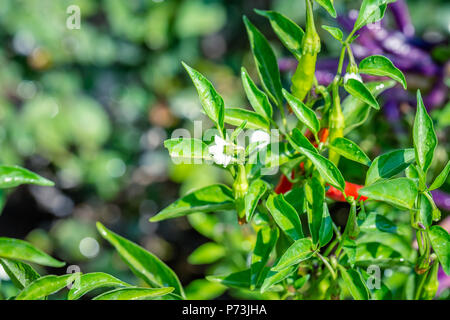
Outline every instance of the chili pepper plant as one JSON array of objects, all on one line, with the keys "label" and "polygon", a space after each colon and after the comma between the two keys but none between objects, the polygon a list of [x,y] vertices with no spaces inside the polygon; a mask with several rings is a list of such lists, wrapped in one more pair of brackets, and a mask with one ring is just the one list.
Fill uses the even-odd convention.
[{"label": "chili pepper plant", "polygon": [[[407,85],[404,75],[388,58],[380,55],[368,56],[357,65],[350,45],[357,37],[360,29],[383,18],[389,0],[363,0],[352,30],[347,34],[333,26],[323,26],[340,44],[339,63],[334,80],[327,86],[320,85],[315,77],[316,58],[322,48],[314,18],[314,2],[336,19],[336,11],[331,0],[306,0],[306,25],[304,29],[279,12],[255,10],[257,14],[265,17],[280,41],[299,63],[288,84],[283,87],[275,54],[266,38],[247,17],[243,18],[259,79],[255,81],[244,66],[241,71],[242,84],[251,109],[226,107],[223,99],[206,77],[187,64],[183,64],[197,91],[204,111],[214,125],[214,133],[207,138],[173,138],[164,142],[173,160],[191,163],[207,163],[224,169],[233,181],[229,185],[214,184],[189,192],[150,219],[154,222],[198,214],[208,221],[206,233],[215,241],[209,244],[233,255],[233,245],[217,234],[229,231],[215,229],[215,215],[223,214],[235,221],[234,227],[252,241],[239,270],[228,274],[209,274],[207,280],[232,288],[257,294],[270,293],[270,299],[433,299],[438,289],[438,269],[450,275],[450,237],[447,231],[437,224],[442,217],[429,192],[445,184],[450,168],[449,161],[435,178],[428,174],[438,142],[432,121],[422,101],[421,93],[417,90],[417,106],[410,148],[393,150],[371,159],[357,142],[348,138],[350,132],[367,121],[369,112],[377,112],[381,107],[376,96],[397,83],[406,89]],[[136,276],[144,280],[150,288],[132,286],[106,273],[71,274],[60,276],[40,276],[27,262],[56,267],[64,265],[22,240],[0,238],[0,264],[21,291],[14,299],[42,299],[73,283],[66,298],[77,299],[95,289],[107,287],[115,288],[99,295],[93,299],[185,299],[186,295],[177,275],[153,254],[97,223],[98,231],[114,247]],[[2,166],[0,184],[3,189],[23,183],[50,185],[49,181],[21,168]],[[366,168],[365,184],[361,186],[348,181],[338,167],[342,157]],[[346,210],[344,222],[337,223],[336,203]],[[376,81],[363,82],[361,74],[379,77]],[[401,274],[395,280],[389,279],[387,271]],[[343,68],[346,59],[349,66]]]}]

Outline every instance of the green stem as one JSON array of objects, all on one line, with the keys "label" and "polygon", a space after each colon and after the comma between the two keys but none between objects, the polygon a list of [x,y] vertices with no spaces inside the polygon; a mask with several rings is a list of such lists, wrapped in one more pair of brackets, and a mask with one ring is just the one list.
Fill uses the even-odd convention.
[{"label": "green stem", "polygon": [[316,252],[316,256],[321,260],[328,269],[330,272],[334,280],[335,279],[337,278],[337,274],[336,273],[330,264],[325,257],[324,257],[318,252]]}]

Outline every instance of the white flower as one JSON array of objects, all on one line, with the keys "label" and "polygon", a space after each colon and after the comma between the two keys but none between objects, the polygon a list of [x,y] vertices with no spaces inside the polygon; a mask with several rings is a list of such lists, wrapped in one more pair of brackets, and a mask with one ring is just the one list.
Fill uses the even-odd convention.
[{"label": "white flower", "polygon": [[354,79],[359,81],[362,82],[362,80],[361,76],[357,73],[346,73],[344,77],[344,83],[347,83],[349,79]]},{"label": "white flower", "polygon": [[267,132],[260,130],[254,131],[250,139],[250,144],[256,144],[256,149],[259,150],[265,148],[270,142],[270,136]]},{"label": "white flower", "polygon": [[216,164],[222,165],[225,167],[233,160],[232,156],[226,154],[225,151],[225,147],[230,145],[230,143],[229,143],[217,135],[215,135],[214,143],[216,143],[208,148],[209,152],[213,159]]}]

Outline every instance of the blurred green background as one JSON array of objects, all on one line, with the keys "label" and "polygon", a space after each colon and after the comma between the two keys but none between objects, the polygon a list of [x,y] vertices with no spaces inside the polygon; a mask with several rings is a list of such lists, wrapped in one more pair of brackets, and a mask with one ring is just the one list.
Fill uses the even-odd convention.
[{"label": "blurred green background", "polygon": [[[189,221],[183,218],[161,223],[149,223],[148,219],[188,190],[218,181],[228,181],[222,171],[209,166],[174,166],[162,144],[174,129],[181,127],[192,129],[192,120],[205,120],[195,90],[179,64],[183,60],[195,67],[212,80],[228,106],[246,105],[239,77],[240,66],[245,65],[255,77],[254,67],[241,17],[244,13],[268,36],[278,57],[288,56],[266,21],[253,12],[253,8],[277,10],[304,26],[304,3],[299,0],[152,0],[1,0],[0,8],[0,163],[5,164],[20,164],[56,182],[56,188],[23,186],[2,197],[8,199],[0,219],[0,235],[26,239],[55,256],[80,267],[83,272],[106,271],[131,282],[136,281],[117,255],[99,239],[94,222],[98,220],[122,235],[140,244],[157,255],[172,267],[185,285],[207,273],[237,269],[245,263],[245,252],[249,250],[251,234],[230,228],[230,240],[237,253],[228,259],[232,262],[208,268],[188,256],[214,232],[206,230],[211,216],[196,216]],[[435,39],[439,44],[436,62],[443,70],[449,57],[450,5],[448,1],[408,1],[418,39]],[[355,134],[366,150],[383,150],[410,144],[409,128],[414,112],[414,106],[406,104],[400,108],[402,116],[396,123],[388,122],[382,112]],[[448,156],[448,126],[450,122],[450,108],[447,97],[433,112],[439,132],[440,143],[439,156],[443,163]],[[206,290],[203,282],[194,282],[190,288],[191,297],[214,297],[221,294],[222,288],[212,285]],[[74,4],[81,9],[81,28],[72,30],[66,27],[67,7]],[[321,31],[324,43],[321,55],[334,57],[335,42]],[[353,1],[336,1],[336,9],[342,14],[360,5]],[[226,255],[222,248],[207,248],[207,256],[214,261]],[[348,164],[345,176],[361,181],[362,169],[353,169]],[[420,77],[410,76],[412,87],[431,87]],[[318,10],[318,25],[332,23],[324,10]],[[224,217],[224,226],[234,226],[234,217]],[[203,294],[197,293],[196,289],[201,287]]]}]

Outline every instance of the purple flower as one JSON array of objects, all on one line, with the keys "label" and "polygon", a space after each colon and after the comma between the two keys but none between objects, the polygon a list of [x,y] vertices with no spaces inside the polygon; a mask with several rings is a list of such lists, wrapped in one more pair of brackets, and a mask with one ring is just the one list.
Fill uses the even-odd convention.
[{"label": "purple flower", "polygon": [[[450,211],[450,194],[448,194],[439,190],[433,190],[431,192],[434,201],[437,206],[446,211]],[[448,220],[447,224],[447,230],[450,230],[450,222],[449,218],[448,218],[444,220],[444,221]]]}]

